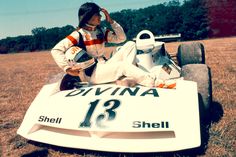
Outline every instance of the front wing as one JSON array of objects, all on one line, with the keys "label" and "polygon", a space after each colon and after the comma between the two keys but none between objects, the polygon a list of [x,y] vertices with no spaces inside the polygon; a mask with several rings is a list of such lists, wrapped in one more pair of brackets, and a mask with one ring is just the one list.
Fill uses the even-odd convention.
[{"label": "front wing", "polygon": [[71,90],[54,93],[53,92],[57,85],[56,83],[45,85],[30,106],[17,133],[30,140],[65,147],[116,152],[159,152],[174,151],[192,148],[200,146],[200,128],[198,102],[197,85],[195,82],[179,80],[176,89],[170,89],[150,88],[139,86],[132,88],[108,84],[85,87],[78,89]]}]

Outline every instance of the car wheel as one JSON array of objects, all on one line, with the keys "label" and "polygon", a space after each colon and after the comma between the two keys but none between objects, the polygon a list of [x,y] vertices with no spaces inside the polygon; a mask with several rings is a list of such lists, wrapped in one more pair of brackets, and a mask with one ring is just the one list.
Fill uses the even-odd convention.
[{"label": "car wheel", "polygon": [[210,69],[207,65],[203,64],[189,64],[183,66],[181,72],[181,76],[186,80],[197,82],[198,90],[198,95],[199,105],[200,115],[201,119],[206,119],[210,118],[210,107],[212,100],[212,90],[211,73]]},{"label": "car wheel", "polygon": [[180,67],[181,67],[187,64],[205,64],[205,52],[203,44],[199,42],[192,42],[194,43],[190,43],[186,44],[186,43],[179,45],[177,55],[177,60]]}]

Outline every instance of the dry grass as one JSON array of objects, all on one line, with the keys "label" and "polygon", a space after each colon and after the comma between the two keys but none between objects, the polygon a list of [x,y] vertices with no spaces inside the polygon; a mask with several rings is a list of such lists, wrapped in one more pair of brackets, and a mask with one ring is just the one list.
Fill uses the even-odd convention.
[{"label": "dry grass", "polygon": [[[88,156],[92,157],[97,156],[210,156],[227,156],[231,157],[236,156],[236,94],[235,90],[236,80],[236,37],[225,38],[206,40],[200,41],[204,44],[206,51],[206,62],[210,67],[212,72],[213,94],[213,101],[210,121],[203,126],[203,144],[200,148],[191,150],[170,153],[132,154],[109,153],[83,150],[69,149],[28,141],[21,137],[16,135],[16,131],[22,122],[24,115],[30,104],[46,81],[49,76],[60,72],[60,70],[55,63],[48,52],[28,53],[0,55],[0,63],[1,67],[0,74],[0,134],[0,156],[51,156],[55,157],[64,156]],[[180,42],[166,44],[167,52],[173,52],[174,55]]]}]

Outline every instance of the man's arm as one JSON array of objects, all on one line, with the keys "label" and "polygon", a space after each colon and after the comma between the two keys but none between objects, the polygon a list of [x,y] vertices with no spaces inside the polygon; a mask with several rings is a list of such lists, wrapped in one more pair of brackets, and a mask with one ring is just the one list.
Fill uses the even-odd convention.
[{"label": "man's arm", "polygon": [[55,61],[60,68],[67,73],[73,76],[79,76],[79,73],[81,69],[78,67],[71,66],[66,58],[65,53],[70,47],[76,44],[75,42],[78,42],[79,36],[79,34],[75,31],[68,36],[62,40],[57,44],[54,47],[51,51],[51,53]]}]

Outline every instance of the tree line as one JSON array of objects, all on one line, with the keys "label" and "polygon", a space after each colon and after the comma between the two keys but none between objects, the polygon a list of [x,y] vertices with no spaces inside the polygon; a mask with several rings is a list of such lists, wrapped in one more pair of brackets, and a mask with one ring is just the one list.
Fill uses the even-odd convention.
[{"label": "tree line", "polygon": [[75,28],[70,25],[65,26],[60,28],[58,27],[47,29],[43,27],[34,28],[31,32],[32,32],[32,35],[28,35],[15,37],[8,37],[4,39],[0,40],[0,54],[12,53],[19,52],[31,52],[50,49],[59,41],[72,32]]},{"label": "tree line", "polygon": [[[182,40],[194,40],[203,39],[214,36],[225,36],[219,33],[222,30],[217,30],[217,23],[220,19],[214,11],[217,7],[217,11],[221,11],[226,8],[222,8],[222,3],[227,3],[223,5],[227,5],[230,11],[230,5],[236,5],[226,2],[228,1],[230,2],[234,0],[228,0],[216,3],[216,1],[212,0],[185,0],[182,5],[178,0],[169,1],[171,2],[150,6],[150,7],[134,10],[128,9],[117,12],[111,13],[111,17],[121,24],[127,36],[128,40],[132,40],[136,36],[138,32],[145,29],[150,30],[154,35],[173,34],[177,33],[181,33]],[[23,51],[28,52],[51,49],[54,45],[73,31],[75,30],[75,27],[68,25],[60,28],[58,27],[47,29],[43,27],[34,28],[32,31],[32,35],[13,37],[8,37],[4,39],[0,40],[0,54],[19,52]],[[233,24],[231,31],[227,35],[236,35],[236,28]],[[101,25],[104,27],[110,27],[104,20]],[[227,19],[232,22],[233,19]],[[224,18],[225,23],[225,16],[220,18]],[[235,19],[233,22],[236,23]],[[218,34],[214,33],[217,32]]]}]

